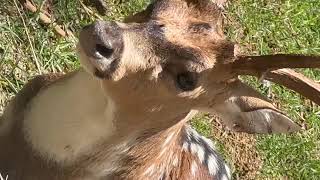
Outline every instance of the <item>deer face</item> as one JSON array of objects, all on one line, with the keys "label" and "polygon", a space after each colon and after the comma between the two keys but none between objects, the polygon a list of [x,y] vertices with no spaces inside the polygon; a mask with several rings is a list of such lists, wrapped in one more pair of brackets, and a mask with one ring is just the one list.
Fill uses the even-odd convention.
[{"label": "deer face", "polygon": [[[226,86],[224,85],[230,76],[217,67],[217,61],[233,57],[233,44],[226,41],[218,26],[219,15],[219,11],[215,4],[211,4],[203,15],[200,14],[206,4],[196,4],[185,1],[159,1],[152,5],[144,12],[145,18],[143,20],[132,17],[130,22],[125,23],[105,22],[100,21],[84,28],[80,36],[80,46],[82,54],[82,63],[89,72],[102,79],[107,84],[112,84],[115,86],[122,83],[122,81],[128,85],[127,90],[131,90],[129,79],[138,79],[140,84],[136,85],[146,93],[151,91],[161,98],[170,98],[195,99],[209,91],[213,94],[215,93],[221,93]],[[213,78],[212,74],[219,72],[219,78]]]},{"label": "deer face", "polygon": [[[79,50],[82,66],[89,72],[99,78],[107,94],[113,98],[121,109],[133,109],[137,114],[156,113],[166,114],[167,117],[173,117],[177,114],[185,113],[192,109],[197,109],[219,114],[224,117],[227,125],[234,130],[252,132],[257,132],[282,131],[284,127],[278,128],[265,122],[280,118],[281,122],[285,121],[286,130],[296,129],[288,118],[283,115],[260,95],[240,82],[230,66],[224,65],[234,60],[234,44],[226,40],[222,32],[221,21],[221,13],[217,5],[207,0],[159,0],[152,4],[144,11],[126,19],[124,23],[99,21],[84,28],[80,34]],[[257,126],[248,125],[257,118],[259,122]]]}]

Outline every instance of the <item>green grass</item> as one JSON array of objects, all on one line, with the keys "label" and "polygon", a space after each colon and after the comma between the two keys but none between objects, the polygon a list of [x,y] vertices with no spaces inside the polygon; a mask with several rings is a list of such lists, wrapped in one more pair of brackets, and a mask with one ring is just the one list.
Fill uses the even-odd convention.
[{"label": "green grass", "polygon": [[[231,5],[227,9],[228,26],[225,31],[229,38],[237,42],[242,46],[245,53],[256,54],[285,53],[320,54],[320,0],[233,0]],[[33,75],[41,73],[68,71],[78,67],[79,63],[74,51],[76,39],[72,38],[58,38],[51,27],[40,25],[38,14],[29,13],[21,9],[21,16],[13,0],[2,2],[0,10],[0,114],[7,102]],[[259,173],[259,179],[279,179],[283,178],[294,179],[320,179],[320,109],[309,101],[282,87],[274,85],[269,88],[264,88],[252,78],[243,78],[249,83],[265,94],[272,94],[272,100],[281,105],[281,109],[287,112],[289,116],[296,120],[307,124],[307,130],[297,134],[289,135],[257,136],[258,141],[257,148],[263,160],[263,167]],[[53,8],[56,21],[74,32],[78,32],[82,26],[91,22],[95,19],[89,12],[83,10],[79,0],[71,0],[67,1],[57,1]],[[146,5],[147,0],[130,0],[120,5],[114,4],[110,6],[107,16],[103,19],[121,19],[132,12],[137,11]],[[198,118],[192,123],[200,132],[207,136],[211,136],[211,128],[207,118]],[[308,76],[320,80],[320,70],[300,70]],[[42,0],[35,0],[38,5],[42,4]],[[219,147],[223,149],[223,142],[220,142]]]},{"label": "green grass", "polygon": [[[246,53],[255,54],[285,53],[306,54],[320,54],[320,1],[314,0],[303,1],[297,0],[289,0],[285,1],[273,0],[240,0],[235,2],[229,8],[229,12],[228,16],[235,26],[229,26],[227,33],[229,37],[242,45],[246,48]],[[273,85],[269,90],[262,87],[251,78],[246,80],[266,95],[268,90],[273,95],[272,100],[280,104],[281,108],[291,117],[297,121],[307,123],[308,130],[292,135],[258,136],[258,148],[264,161],[261,173],[261,178],[273,178],[277,179],[286,177],[290,179],[316,179],[320,178],[320,156],[319,152],[320,144],[320,125],[319,108],[315,106],[307,100],[284,88],[279,86]],[[320,75],[318,70],[303,70],[304,74],[315,79],[319,80]]]}]

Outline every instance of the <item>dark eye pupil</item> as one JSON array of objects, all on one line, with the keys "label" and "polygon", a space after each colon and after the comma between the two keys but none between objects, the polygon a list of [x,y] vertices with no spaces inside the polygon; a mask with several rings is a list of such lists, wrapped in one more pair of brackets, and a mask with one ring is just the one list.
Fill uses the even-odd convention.
[{"label": "dark eye pupil", "polygon": [[196,85],[196,81],[194,77],[193,77],[191,73],[182,73],[177,75],[177,83],[180,89],[182,89],[184,91],[189,91],[194,90]]}]

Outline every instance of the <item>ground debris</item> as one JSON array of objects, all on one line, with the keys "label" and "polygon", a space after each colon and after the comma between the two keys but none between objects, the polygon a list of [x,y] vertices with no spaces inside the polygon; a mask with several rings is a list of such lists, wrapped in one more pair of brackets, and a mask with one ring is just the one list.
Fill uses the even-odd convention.
[{"label": "ground debris", "polygon": [[[224,126],[218,121],[220,120],[212,120],[212,136],[220,142],[223,146],[225,154],[230,162],[229,162],[235,172],[233,173],[235,179],[244,179],[248,180],[253,179],[257,179],[259,172],[262,167],[263,162],[256,148],[256,140],[255,135],[243,133],[234,132],[226,131]],[[214,117],[214,119],[219,119],[215,117]]]}]

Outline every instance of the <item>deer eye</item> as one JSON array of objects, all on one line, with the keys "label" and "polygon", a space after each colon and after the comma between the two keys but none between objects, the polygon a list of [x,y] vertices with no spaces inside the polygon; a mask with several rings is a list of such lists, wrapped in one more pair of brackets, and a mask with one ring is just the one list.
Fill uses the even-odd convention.
[{"label": "deer eye", "polygon": [[185,73],[181,73],[177,75],[176,80],[178,86],[181,90],[186,91],[190,91],[195,89],[196,85],[196,78],[192,73],[186,72]]}]

